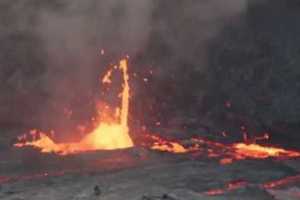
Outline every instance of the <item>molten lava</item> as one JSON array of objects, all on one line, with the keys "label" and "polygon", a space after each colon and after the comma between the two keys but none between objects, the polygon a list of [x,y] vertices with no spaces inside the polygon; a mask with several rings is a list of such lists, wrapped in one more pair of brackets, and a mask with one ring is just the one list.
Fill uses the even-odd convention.
[{"label": "molten lava", "polygon": [[241,156],[251,158],[262,159],[270,157],[300,157],[300,152],[293,151],[280,148],[263,146],[258,144],[254,144],[236,143],[238,144],[234,144],[233,146],[235,153]]},{"label": "molten lava", "polygon": [[[150,135],[148,137],[152,142],[151,149],[158,151],[167,152],[176,154],[189,153],[193,153],[193,155],[200,156],[198,155],[205,156],[211,158],[219,158],[222,165],[230,164],[233,162],[238,160],[253,159],[279,158],[284,159],[295,158],[300,157],[300,151],[287,150],[282,148],[276,147],[266,146],[255,143],[256,139],[251,143],[246,142],[248,141],[238,143],[228,144],[224,144],[217,142],[212,141],[204,138],[194,138],[187,140],[183,142],[171,140],[167,140],[158,136]],[[181,144],[184,143],[185,145]]]},{"label": "molten lava", "polygon": [[147,135],[148,138],[152,141],[152,145],[150,147],[151,149],[159,151],[167,152],[177,154],[189,153],[190,152],[199,150],[199,146],[200,145],[196,144],[190,147],[186,147],[178,142],[174,141],[171,141],[167,140],[155,135]]},{"label": "molten lava", "polygon": [[[119,69],[122,71],[124,80],[122,94],[121,92],[122,103],[121,108],[116,108],[116,113],[119,113],[120,109],[120,114],[114,115],[118,118],[112,121],[111,123],[111,119],[105,121],[102,116],[94,130],[89,133],[78,142],[68,143],[57,143],[45,133],[39,132],[36,130],[32,130],[29,134],[34,138],[31,142],[27,138],[27,136],[23,136],[19,138],[19,142],[13,146],[18,147],[31,146],[40,149],[41,152],[45,153],[49,153],[51,152],[63,155],[87,151],[98,150],[109,150],[118,149],[129,148],[134,146],[133,142],[129,135],[128,118],[129,105],[130,91],[128,69],[127,60],[123,59],[120,63]],[[102,80],[103,83],[111,83],[110,77],[112,73],[112,70],[109,70]]]}]

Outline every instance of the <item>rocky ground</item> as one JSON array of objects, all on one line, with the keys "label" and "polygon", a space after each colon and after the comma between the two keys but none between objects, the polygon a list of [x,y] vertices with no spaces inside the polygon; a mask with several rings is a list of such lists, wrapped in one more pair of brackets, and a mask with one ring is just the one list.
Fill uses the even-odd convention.
[{"label": "rocky ground", "polygon": [[[20,171],[20,162],[16,162],[16,158],[6,162],[1,162],[1,174],[2,180],[0,192],[0,199],[11,200],[49,200],[85,200],[89,199],[126,200],[198,200],[221,200],[225,199],[236,200],[296,200],[300,198],[300,160],[285,161],[275,160],[246,160],[227,165],[220,165],[218,161],[201,157],[195,157],[191,155],[174,155],[167,153],[155,152],[140,148],[111,152],[96,152],[73,156],[62,157],[51,155],[42,155],[38,153],[27,161],[27,170]],[[289,181],[277,187],[268,187],[270,182],[279,183],[286,177],[290,177]],[[5,177],[15,177],[11,180],[4,181]],[[36,164],[39,159],[41,164]],[[23,176],[30,173],[31,176]]]}]

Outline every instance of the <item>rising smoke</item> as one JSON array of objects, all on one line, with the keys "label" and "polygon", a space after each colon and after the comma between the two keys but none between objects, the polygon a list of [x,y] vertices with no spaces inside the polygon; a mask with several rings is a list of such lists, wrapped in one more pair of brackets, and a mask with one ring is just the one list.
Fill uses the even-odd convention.
[{"label": "rising smoke", "polygon": [[[43,121],[61,121],[62,126],[66,125],[64,119],[57,120],[60,111],[67,107],[71,109],[90,107],[87,102],[97,85],[97,75],[106,68],[101,63],[100,49],[105,49],[107,56],[115,57],[129,53],[133,59],[137,55],[144,55],[145,60],[152,60],[159,65],[157,69],[162,78],[167,74],[175,73],[183,62],[190,63],[200,71],[206,68],[207,47],[208,41],[212,40],[224,26],[228,22],[245,11],[247,7],[247,0],[201,0],[197,1],[191,0],[182,1],[176,0],[169,1],[155,0],[105,0],[101,1],[93,0],[55,0],[51,1],[29,0],[21,0],[17,1],[3,0],[0,4],[1,13],[4,17],[0,25],[0,40],[6,42],[0,49],[2,55],[9,54],[0,58],[1,88],[5,91],[1,97],[1,107],[3,115],[0,119],[4,119],[7,113],[12,113],[12,120],[25,120],[26,116],[31,115],[30,119],[42,117]],[[23,91],[31,96],[26,102],[31,109],[25,111],[21,119],[17,113],[19,101],[6,100],[8,95],[10,99],[24,98]],[[35,105],[42,105],[39,109]]]}]

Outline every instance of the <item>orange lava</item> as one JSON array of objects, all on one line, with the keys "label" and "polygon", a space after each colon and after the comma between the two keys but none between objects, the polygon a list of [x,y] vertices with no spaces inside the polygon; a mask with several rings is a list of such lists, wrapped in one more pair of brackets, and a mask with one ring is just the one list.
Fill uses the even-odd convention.
[{"label": "orange lava", "polygon": [[231,144],[224,144],[216,142],[202,138],[193,138],[184,143],[192,143],[192,146],[187,146],[182,145],[182,142],[178,141],[177,142],[164,139],[158,136],[150,135],[150,139],[152,139],[153,143],[151,147],[154,150],[167,152],[176,154],[181,153],[198,152],[197,156],[198,155],[202,155],[211,158],[220,158],[220,164],[225,165],[230,164],[237,160],[254,159],[278,158],[282,158],[284,159],[300,157],[300,151],[294,151],[276,147],[264,146],[259,144],[243,142]]},{"label": "orange lava", "polygon": [[279,187],[293,183],[298,182],[300,182],[300,174],[297,175],[285,177],[281,179],[271,181],[263,184],[262,187],[266,189],[270,189]]},{"label": "orange lava", "polygon": [[173,141],[169,141],[160,137],[153,135],[149,135],[150,139],[154,141],[150,148],[154,150],[160,151],[173,153],[175,154],[179,154],[186,153],[198,150],[198,145],[195,145],[191,147],[185,147],[181,144],[178,142]]},{"label": "orange lava", "polygon": [[261,159],[272,157],[300,157],[300,152],[287,150],[280,148],[263,146],[261,145],[252,143],[252,144],[241,143],[237,143],[233,145],[233,149],[236,154],[242,157],[252,158]]},{"label": "orange lava", "polygon": [[188,151],[187,149],[180,144],[175,142],[169,142],[164,144],[154,143],[153,146],[152,145],[151,149],[156,150],[168,152],[177,153],[187,153]]},{"label": "orange lava", "polygon": [[[225,185],[223,188],[211,189],[203,193],[209,196],[214,196],[223,195],[226,193],[234,191],[239,189],[244,188],[248,186],[254,185],[256,184],[252,183],[242,180],[238,180],[234,181],[231,181],[225,184]],[[259,186],[260,188],[267,189],[273,189],[285,186],[292,184],[297,183],[300,181],[300,174],[299,174],[292,176],[284,177],[280,179],[270,181],[265,183],[261,183],[256,186]],[[294,194],[298,197],[298,193]]]},{"label": "orange lava", "polygon": [[211,190],[205,192],[204,194],[208,195],[209,196],[223,195],[224,194],[227,192],[233,191],[236,190],[247,187],[250,184],[246,181],[242,180],[233,180],[235,181],[231,181],[227,183],[226,184],[224,188],[215,189],[211,189]]},{"label": "orange lava", "polygon": [[[40,149],[40,151],[44,153],[48,153],[53,152],[61,155],[65,155],[69,154],[95,150],[109,150],[118,149],[129,148],[134,146],[133,142],[129,134],[128,119],[129,103],[130,93],[128,69],[127,60],[123,59],[120,63],[119,69],[122,71],[124,80],[122,94],[121,92],[122,102],[121,109],[117,108],[116,107],[116,111],[120,110],[120,115],[115,115],[119,118],[111,122],[111,119],[105,121],[105,119],[99,120],[99,121],[95,129],[89,133],[78,142],[70,143],[57,143],[46,134],[44,133],[38,133],[38,131],[34,130],[31,131],[31,135],[35,139],[32,141],[28,141],[25,136],[18,138],[21,140],[13,146],[17,147],[21,147],[30,146]],[[105,83],[111,83],[110,77],[112,72],[110,69],[107,73],[102,80],[104,84]]]}]

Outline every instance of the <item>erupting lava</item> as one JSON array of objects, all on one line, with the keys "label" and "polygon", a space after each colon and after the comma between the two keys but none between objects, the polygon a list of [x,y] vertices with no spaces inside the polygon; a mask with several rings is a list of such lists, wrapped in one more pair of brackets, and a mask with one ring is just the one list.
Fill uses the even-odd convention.
[{"label": "erupting lava", "polygon": [[[30,133],[32,140],[28,139],[27,135],[19,137],[19,142],[13,145],[17,147],[31,146],[39,149],[44,153],[53,152],[62,155],[87,151],[98,150],[109,150],[127,148],[135,146],[129,134],[128,119],[130,92],[127,59],[120,60],[119,68],[122,72],[124,81],[121,96],[122,99],[120,108],[116,107],[114,115],[112,115],[111,111],[98,109],[100,112],[100,118],[95,128],[78,142],[70,143],[56,143],[48,134],[33,130]],[[183,142],[172,140],[172,141],[164,139],[156,135],[146,135],[151,142],[145,146],[150,149],[161,151],[178,154],[197,152],[197,154],[206,155],[211,158],[220,158],[220,164],[229,164],[236,160],[243,160],[248,158],[253,159],[262,159],[276,157],[287,158],[300,157],[300,151],[291,151],[280,148],[263,146],[256,143],[257,140],[262,140],[269,139],[269,135],[265,133],[263,137],[258,137],[251,141],[248,141],[248,136],[244,133],[244,142],[229,144],[224,144],[212,141],[202,138],[193,138]],[[102,79],[102,84],[112,84],[111,76],[114,69],[117,69],[116,65],[113,69],[108,70]]]},{"label": "erupting lava", "polygon": [[[133,142],[129,134],[128,120],[129,102],[130,95],[129,78],[128,71],[127,60],[123,59],[120,63],[119,69],[122,71],[124,80],[122,94],[121,92],[122,102],[121,108],[116,108],[116,119],[111,122],[111,119],[106,121],[103,119],[99,120],[98,124],[94,130],[88,134],[78,142],[70,143],[57,143],[46,134],[33,129],[30,134],[34,139],[31,141],[28,140],[26,135],[20,137],[18,142],[13,146],[18,147],[31,146],[40,149],[44,153],[48,153],[53,152],[62,155],[81,152],[85,151],[100,150],[109,150],[116,149],[129,148],[134,146]],[[109,70],[102,80],[103,83],[111,83],[110,76],[113,70]]]},{"label": "erupting lava", "polygon": [[[31,130],[29,134],[20,136],[18,142],[14,146],[19,148],[27,146],[33,147],[38,149],[43,153],[55,153],[61,155],[65,155],[96,150],[108,150],[129,148],[134,146],[133,142],[129,134],[128,119],[130,92],[128,69],[127,60],[125,59],[120,61],[119,70],[121,70],[123,77],[122,93],[120,94],[121,100],[121,107],[116,107],[114,111],[110,109],[107,105],[99,106],[97,110],[99,114],[95,128],[83,137],[79,142],[59,143],[55,142],[48,134],[35,130]],[[248,159],[256,159],[279,158],[286,159],[300,157],[300,151],[294,151],[276,147],[260,145],[256,142],[259,140],[269,140],[269,135],[265,134],[261,137],[257,137],[251,140],[248,139],[248,136],[245,132],[243,135],[244,141],[235,143],[227,144],[214,141],[198,137],[188,138],[184,140],[168,139],[163,139],[160,135],[146,134],[140,137],[144,139],[140,145],[148,149],[175,154],[188,154],[195,158],[202,157],[218,159],[220,164],[224,165],[231,164],[236,161]],[[300,174],[294,176],[286,177],[281,179],[259,184],[249,182],[245,180],[234,180],[227,183],[221,188],[212,189],[203,193],[207,195],[221,195],[225,193],[233,191],[250,186],[258,186],[264,189],[270,189],[300,181]],[[14,180],[28,180],[51,176],[57,176],[64,175],[66,171],[55,173],[44,173],[27,176],[23,176],[16,178],[4,177],[0,177],[0,183],[3,183]],[[119,69],[115,65],[114,68],[107,71],[101,80],[103,84],[112,84],[111,77],[114,69]],[[244,126],[242,131],[246,132]]]}]

